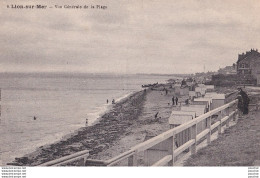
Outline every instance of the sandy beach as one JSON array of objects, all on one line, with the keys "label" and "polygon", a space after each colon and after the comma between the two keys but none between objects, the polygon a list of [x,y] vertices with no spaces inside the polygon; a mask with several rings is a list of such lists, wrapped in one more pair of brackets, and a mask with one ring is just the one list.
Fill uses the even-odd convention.
[{"label": "sandy beach", "polygon": [[[66,136],[61,140],[52,144],[43,146],[31,153],[15,159],[12,163],[8,163],[9,165],[30,166],[34,166],[83,150],[89,150],[90,154],[89,158],[92,159],[106,160],[115,156],[129,149],[133,146],[144,141],[147,136],[155,136],[169,129],[168,118],[173,108],[178,109],[176,106],[172,106],[171,99],[174,94],[173,90],[168,86],[162,85],[158,85],[158,87],[137,92],[131,95],[127,98],[115,104],[111,110],[100,118],[97,124],[88,127],[84,127],[76,131],[72,134]],[[159,120],[155,120],[155,115],[158,111]],[[168,88],[167,96],[163,88]],[[184,101],[180,97],[179,102]]]}]

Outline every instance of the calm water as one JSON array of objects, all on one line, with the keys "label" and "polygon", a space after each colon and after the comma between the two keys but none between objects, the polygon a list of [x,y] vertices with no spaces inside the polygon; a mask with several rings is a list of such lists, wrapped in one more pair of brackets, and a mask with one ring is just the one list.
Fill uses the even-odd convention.
[{"label": "calm water", "polygon": [[[0,74],[1,102],[0,133],[0,165],[4,165],[8,162],[12,161],[16,157],[22,156],[27,153],[34,151],[37,147],[57,141],[66,135],[85,125],[86,118],[89,118],[89,124],[93,124],[96,119],[111,107],[111,102],[113,98],[117,101],[125,97],[135,91],[141,90],[141,85],[156,82],[163,83],[173,76],[141,75],[134,75],[76,74],[72,75],[64,74]],[[108,98],[110,104],[105,104]],[[37,118],[35,121],[34,116]]]}]

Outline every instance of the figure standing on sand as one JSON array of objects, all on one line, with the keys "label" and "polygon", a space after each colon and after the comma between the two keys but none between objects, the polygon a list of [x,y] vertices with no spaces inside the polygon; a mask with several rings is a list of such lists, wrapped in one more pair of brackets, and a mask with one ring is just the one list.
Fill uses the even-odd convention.
[{"label": "figure standing on sand", "polygon": [[189,99],[186,99],[185,102],[186,105],[189,105]]},{"label": "figure standing on sand", "polygon": [[159,120],[160,119],[162,118],[160,117],[158,117],[159,112],[158,111],[155,115],[155,120],[153,121],[158,122]]},{"label": "figure standing on sand", "polygon": [[178,104],[178,99],[177,95],[175,99],[176,103],[176,107]]},{"label": "figure standing on sand", "polygon": [[172,100],[172,105],[176,104],[175,103],[175,100],[173,95]]},{"label": "figure standing on sand", "polygon": [[113,98],[112,103],[113,104],[115,104],[115,100]]},{"label": "figure standing on sand", "polygon": [[158,111],[155,115],[155,119],[157,119],[158,115],[159,112]]},{"label": "figure standing on sand", "polygon": [[88,124],[88,118],[86,118],[86,122],[85,125],[87,128]]},{"label": "figure standing on sand", "polygon": [[109,101],[107,98],[107,103],[108,105]]}]

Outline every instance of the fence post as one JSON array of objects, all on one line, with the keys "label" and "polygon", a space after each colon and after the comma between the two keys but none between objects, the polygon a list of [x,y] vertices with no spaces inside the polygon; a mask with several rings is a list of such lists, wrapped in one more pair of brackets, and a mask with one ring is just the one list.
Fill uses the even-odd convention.
[{"label": "fence post", "polygon": [[195,123],[191,128],[191,139],[195,139],[195,143],[191,146],[191,154],[195,154],[197,150],[196,149],[197,139],[196,141],[197,131],[197,123]]},{"label": "fence post", "polygon": [[211,124],[212,116],[211,116],[206,119],[207,129],[209,129],[209,132],[207,136],[207,144],[210,144],[211,142]]},{"label": "fence post", "polygon": [[174,152],[177,147],[176,144],[176,135],[174,132],[172,139],[173,143],[172,144],[172,167],[174,165],[175,161],[175,156]]},{"label": "fence post", "polygon": [[227,128],[231,125],[229,125],[230,119],[232,117],[228,116],[229,117],[226,122],[226,126]]},{"label": "fence post", "polygon": [[86,166],[87,158],[87,156],[83,158],[83,166]]},{"label": "fence post", "polygon": [[221,134],[221,127],[222,129],[221,124],[222,126],[221,120],[223,116],[223,110],[221,110],[218,117],[218,120],[220,123],[218,127],[218,135]]},{"label": "fence post", "polygon": [[[226,122],[226,126],[229,127],[230,126],[230,122],[231,118],[235,117],[233,116],[235,115],[231,116],[230,115],[231,112],[229,112],[227,121]],[[232,107],[228,107],[230,108],[228,109],[232,111]]]},{"label": "fence post", "polygon": [[128,156],[128,166],[137,166],[137,158],[135,153],[133,156],[132,154],[129,158]]},{"label": "fence post", "polygon": [[[225,109],[224,110],[223,118],[225,116],[229,116],[231,108],[230,107],[228,107]],[[228,118],[226,122],[225,121],[226,127],[229,127],[229,119],[231,118]]]},{"label": "fence post", "polygon": [[[173,153],[174,149],[174,145],[175,147],[174,143],[175,145],[174,138],[175,134],[174,133],[172,137],[170,137],[169,141],[170,139],[170,144],[168,149],[168,153],[170,156],[171,154],[173,158],[174,151]],[[168,166],[173,166],[173,162],[175,161],[169,161],[168,164]],[[174,160],[174,159],[175,158],[171,159]]]}]

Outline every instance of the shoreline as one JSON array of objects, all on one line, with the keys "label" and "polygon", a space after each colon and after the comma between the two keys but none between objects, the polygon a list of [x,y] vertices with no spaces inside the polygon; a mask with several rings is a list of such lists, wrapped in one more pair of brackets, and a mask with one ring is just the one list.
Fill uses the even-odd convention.
[{"label": "shoreline", "polygon": [[[115,104],[91,125],[87,127],[82,127],[69,134],[63,136],[61,140],[39,147],[34,151],[16,159],[6,165],[27,166],[36,166],[49,161],[81,151],[86,150],[90,151],[89,159],[97,159],[104,160],[112,158],[120,153],[129,149],[133,146],[144,141],[148,137],[157,135],[169,129],[168,118],[170,116],[172,109],[178,109],[178,107],[174,107],[170,104],[172,96],[176,96],[174,90],[166,84],[159,84],[158,86],[143,90],[131,93],[127,96]],[[159,112],[160,121],[154,121],[154,115]],[[179,102],[184,102],[185,97],[179,95]],[[168,95],[165,93],[164,88],[168,88]]]},{"label": "shoreline", "polygon": [[36,150],[30,153],[18,158],[11,162],[7,163],[7,165],[26,166],[35,166],[51,160],[52,160],[83,150],[90,150],[90,156],[95,155],[100,152],[109,147],[113,142],[124,134],[128,126],[132,125],[134,120],[142,113],[142,107],[144,103],[146,93],[143,89],[142,91],[132,92],[127,96],[121,99],[100,117],[95,120],[90,126],[80,128],[71,133],[64,136],[59,141],[36,148]]}]

